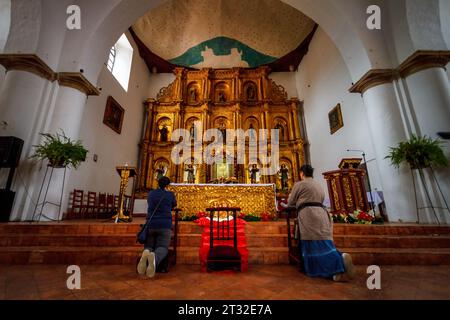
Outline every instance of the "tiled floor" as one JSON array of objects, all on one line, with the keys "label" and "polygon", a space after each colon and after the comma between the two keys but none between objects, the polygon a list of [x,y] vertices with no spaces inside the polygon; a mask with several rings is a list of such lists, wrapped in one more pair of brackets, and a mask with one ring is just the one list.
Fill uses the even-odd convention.
[{"label": "tiled floor", "polygon": [[381,290],[368,290],[366,286],[366,268],[359,266],[357,279],[350,283],[335,283],[330,280],[309,278],[295,270],[293,266],[250,266],[247,273],[201,273],[198,265],[177,265],[167,274],[159,274],[153,279],[140,278],[135,272],[133,266],[81,266],[81,290],[69,290],[66,286],[67,277],[66,266],[36,265],[38,266],[0,266],[0,300],[9,299],[167,299],[185,299],[189,300],[216,299],[276,299],[289,300],[300,299],[450,299],[450,266],[381,266]]}]

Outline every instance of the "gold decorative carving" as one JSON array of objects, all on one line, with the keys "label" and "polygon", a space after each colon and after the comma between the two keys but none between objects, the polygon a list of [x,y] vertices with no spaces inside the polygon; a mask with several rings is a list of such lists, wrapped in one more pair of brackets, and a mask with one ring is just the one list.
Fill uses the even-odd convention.
[{"label": "gold decorative carving", "polygon": [[364,170],[350,168],[346,169],[342,169],[322,173],[327,183],[328,189],[331,199],[333,199],[332,203],[331,214],[346,214],[351,213],[355,210],[360,210],[365,211],[369,210],[367,198],[363,182],[363,178],[365,174]]},{"label": "gold decorative carving", "polygon": [[177,100],[177,96],[176,96],[174,88],[175,88],[175,82],[172,82],[169,86],[162,88],[157,95],[157,100],[161,102],[171,102],[175,100]]},{"label": "gold decorative carving", "polygon": [[78,90],[84,93],[89,96],[96,96],[100,95],[100,91],[85,78],[82,73],[68,72],[62,72],[58,74],[57,78],[60,85],[73,88]]},{"label": "gold decorative carving", "polygon": [[263,212],[276,213],[275,202],[276,200],[274,187],[270,185],[263,185],[259,186],[251,185],[204,185],[187,185],[173,184],[168,187],[168,191],[173,191],[176,195],[178,206],[182,211],[184,215],[190,215],[195,214],[201,211],[205,211],[207,207],[232,206],[239,207],[243,213],[252,213],[258,216]]},{"label": "gold decorative carving", "polygon": [[351,176],[351,177],[354,187],[355,185],[357,196],[356,194],[356,199],[358,199],[358,206],[362,211],[364,207],[363,197],[363,193],[362,192],[360,183],[358,177],[357,177],[354,175]]},{"label": "gold decorative carving", "polygon": [[[280,158],[286,159],[286,163],[290,163],[288,175],[294,179],[298,178],[299,169],[304,163],[304,142],[301,137],[303,124],[297,124],[296,130],[294,117],[298,112],[298,100],[288,100],[286,91],[269,78],[270,70],[267,66],[254,69],[237,68],[227,69],[211,69],[191,70],[180,68],[174,69],[175,80],[168,86],[160,90],[156,100],[146,100],[147,109],[145,125],[140,146],[140,161],[138,191],[140,197],[145,197],[148,190],[156,184],[155,162],[159,159],[170,159],[174,143],[170,141],[164,144],[161,140],[161,124],[159,120],[165,116],[172,121],[167,123],[169,140],[172,132],[178,129],[186,129],[191,133],[192,123],[198,120],[201,124],[201,130],[215,128],[222,131],[228,129],[255,129],[257,137],[260,129],[272,129],[278,124],[277,119],[284,119],[281,123],[284,129],[284,138],[280,146]],[[247,171],[250,166],[248,155],[244,154],[244,164],[231,163],[228,167],[201,164],[197,168],[196,183],[208,183],[220,178],[235,178],[240,184],[250,183],[250,178]],[[167,163],[167,174],[174,183],[181,183],[186,180],[185,171],[181,165]],[[260,183],[276,183],[277,177],[275,173],[273,176],[261,176]],[[231,158],[237,159],[237,147],[234,154],[226,154]],[[201,159],[201,155],[186,155],[186,159],[192,157]],[[224,97],[219,96],[219,92],[224,92]]]},{"label": "gold decorative carving", "polygon": [[283,86],[276,84],[274,80],[270,79],[269,80],[269,99],[273,102],[285,102],[287,99],[287,93],[284,88]]},{"label": "gold decorative carving", "polygon": [[345,177],[342,179],[344,191],[347,205],[347,207],[352,208],[353,206],[353,200],[352,193],[350,187],[349,179],[346,177]]},{"label": "gold decorative carving", "polygon": [[331,184],[332,188],[335,207],[336,210],[340,210],[339,196],[337,191],[336,178],[332,178],[334,179],[331,179]]}]

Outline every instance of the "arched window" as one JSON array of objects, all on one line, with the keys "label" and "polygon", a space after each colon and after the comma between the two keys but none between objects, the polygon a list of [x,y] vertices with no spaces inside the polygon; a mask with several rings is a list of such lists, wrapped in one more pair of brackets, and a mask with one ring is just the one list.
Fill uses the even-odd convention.
[{"label": "arched window", "polygon": [[113,46],[110,51],[109,57],[108,59],[107,66],[108,70],[112,73],[113,71],[116,58],[116,50],[115,46]]},{"label": "arched window", "polygon": [[115,45],[111,48],[108,59],[107,64],[107,68],[112,74],[119,83],[124,89],[126,91],[128,91],[128,87],[131,70],[132,61],[133,55],[133,48],[124,33],[119,39]]}]

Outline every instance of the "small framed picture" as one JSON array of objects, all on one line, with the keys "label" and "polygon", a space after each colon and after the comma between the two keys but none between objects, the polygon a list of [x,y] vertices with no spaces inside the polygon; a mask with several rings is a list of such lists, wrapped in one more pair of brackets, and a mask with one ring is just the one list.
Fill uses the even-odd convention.
[{"label": "small framed picture", "polygon": [[340,104],[339,104],[331,110],[328,115],[329,119],[330,130],[330,134],[334,134],[337,131],[344,126],[343,121],[342,113]]},{"label": "small framed picture", "polygon": [[121,132],[124,116],[124,110],[116,100],[111,96],[109,96],[107,100],[107,102],[104,115],[103,123],[119,134],[121,134]]}]

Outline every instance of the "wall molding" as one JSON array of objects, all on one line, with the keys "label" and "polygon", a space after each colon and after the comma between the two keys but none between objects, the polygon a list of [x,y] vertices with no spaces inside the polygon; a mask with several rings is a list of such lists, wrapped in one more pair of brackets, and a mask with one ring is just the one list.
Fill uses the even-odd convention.
[{"label": "wall molding", "polygon": [[396,74],[394,70],[390,69],[373,69],[368,71],[365,75],[362,76],[360,80],[353,85],[349,90],[352,93],[363,93],[367,90],[373,87],[383,84],[392,82],[396,78]]},{"label": "wall molding", "polygon": [[446,65],[450,62],[450,51],[428,51],[421,50],[417,51],[404,61],[397,69],[400,77],[405,78],[417,72],[427,69],[437,67],[441,67],[445,69]]},{"label": "wall molding", "polygon": [[54,71],[41,59],[37,55],[33,54],[0,54],[0,64],[4,66],[7,71],[14,70],[29,72],[52,82],[56,80],[56,76]]},{"label": "wall molding", "polygon": [[32,73],[51,82],[57,81],[62,86],[71,87],[89,96],[92,95],[96,96],[100,95],[100,91],[88,80],[84,76],[81,72],[55,72],[40,58],[35,54],[0,54],[0,65],[3,65],[7,72],[11,70],[25,71],[26,72]]},{"label": "wall molding", "polygon": [[62,86],[70,87],[80,91],[84,93],[88,96],[96,96],[100,95],[100,91],[86,79],[82,73],[76,72],[59,72],[57,76],[58,83]]},{"label": "wall molding", "polygon": [[391,83],[393,80],[401,78],[406,78],[411,75],[426,69],[439,67],[445,69],[447,64],[450,62],[450,51],[441,51],[419,50],[414,53],[409,57],[395,69],[371,69],[358,80],[349,90],[352,93],[358,93],[362,94],[369,89],[376,86],[387,83]]}]

